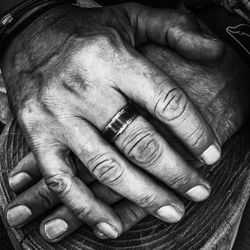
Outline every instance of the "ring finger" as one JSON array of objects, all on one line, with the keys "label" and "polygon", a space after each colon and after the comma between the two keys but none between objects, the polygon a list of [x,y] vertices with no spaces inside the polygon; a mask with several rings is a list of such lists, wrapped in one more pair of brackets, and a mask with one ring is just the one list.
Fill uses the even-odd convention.
[{"label": "ring finger", "polygon": [[[87,99],[89,108],[87,112],[83,110],[86,119],[94,125],[100,130],[103,131],[111,119],[114,127],[118,127],[123,128],[122,133],[116,138],[114,142],[117,147],[127,158],[140,167],[161,180],[171,188],[176,190],[183,195],[195,201],[201,201],[207,198],[210,193],[210,187],[209,183],[177,153],[171,147],[163,137],[157,133],[151,124],[145,120],[142,116],[138,116],[128,124],[126,126],[126,120],[133,116],[132,111],[125,108],[123,114],[121,110],[128,104],[126,99],[120,93],[115,90],[108,92],[104,89],[101,91],[94,89],[90,96],[94,96],[101,104],[105,103],[105,105],[94,106],[92,100],[86,96],[85,101]],[[69,126],[77,127],[77,134],[75,129],[70,135],[69,148],[82,149],[82,141],[86,140],[86,135],[85,126],[78,124],[69,124]],[[86,164],[81,152],[78,152],[78,157]],[[96,151],[95,147],[88,149],[88,153],[92,150]],[[119,117],[114,115],[120,112],[122,113]],[[93,139],[88,136],[90,143]],[[94,145],[101,145],[101,141]],[[93,133],[93,138],[97,137]]]}]

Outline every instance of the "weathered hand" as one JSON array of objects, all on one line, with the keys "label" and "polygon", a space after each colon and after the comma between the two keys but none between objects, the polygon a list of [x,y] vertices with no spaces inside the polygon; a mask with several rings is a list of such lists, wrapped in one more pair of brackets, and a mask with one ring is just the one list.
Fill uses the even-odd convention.
[{"label": "weathered hand", "polygon": [[[229,47],[224,57],[212,64],[207,63],[203,65],[186,60],[170,50],[159,46],[148,45],[141,49],[142,53],[159,66],[164,71],[170,74],[176,81],[182,83],[181,87],[185,90],[203,113],[216,133],[220,142],[224,143],[241,125],[249,111],[249,102],[247,97],[249,92],[247,81],[249,78],[249,70],[234,52]],[[122,197],[98,182],[93,177],[75,156],[74,165],[78,175],[91,189],[94,194],[100,199],[109,204],[118,203],[113,207],[123,223],[123,230],[126,231],[143,218],[147,214],[144,210],[127,200],[122,200],[118,202]],[[73,215],[66,206],[63,206],[53,212],[43,220],[40,227],[41,233],[44,238],[49,241],[58,241],[71,233],[80,227],[83,222]],[[8,207],[9,208],[22,204],[30,208],[33,212],[30,220],[52,208],[59,201],[42,180],[25,192],[17,197]],[[41,177],[35,160],[33,154],[28,154],[17,166],[10,174],[10,181],[12,177],[16,181],[11,183],[13,189],[17,192],[23,191],[24,189],[38,181]],[[163,124],[147,116],[148,120],[154,123],[160,133],[168,140],[174,140],[166,130]],[[97,233],[97,237],[105,237]]]},{"label": "weathered hand", "polygon": [[[167,126],[175,135],[179,137],[192,153],[208,164],[216,163],[220,156],[220,148],[213,131],[188,97],[172,78],[140,54],[134,47],[150,41],[168,45],[187,58],[212,61],[223,54],[223,44],[219,41],[202,36],[194,19],[186,14],[176,11],[150,9],[139,5],[127,4],[105,8],[83,9],[71,6],[65,6],[52,9],[36,20],[13,41],[5,55],[2,65],[3,72],[11,105],[28,142],[34,153],[46,185],[77,217],[107,236],[114,238],[122,233],[123,225],[116,213],[104,202],[94,197],[91,191],[75,174],[67,156],[72,150],[97,180],[158,218],[171,223],[179,221],[184,215],[184,205],[171,192],[155,182],[135,165],[139,166],[185,196],[195,201],[201,201],[209,196],[210,186],[166,141],[154,128],[150,123],[140,116],[134,120],[112,145],[105,141],[99,133],[116,113],[126,105],[129,99],[145,109]],[[7,218],[11,226],[21,226],[37,215],[26,206],[12,206],[7,208]]]},{"label": "weathered hand", "polygon": [[[142,48],[142,53],[159,66],[164,71],[171,74],[175,80],[182,83],[182,87],[189,95],[203,113],[216,133],[220,142],[223,143],[240,127],[249,112],[249,101],[248,96],[250,91],[247,82],[250,73],[248,69],[235,53],[228,48],[226,53],[222,59],[212,64],[201,65],[184,59],[167,49],[152,45]],[[42,180],[38,182],[41,177],[34,157],[31,152],[18,164],[10,174],[10,180],[15,178],[15,182],[10,182],[14,190],[19,193],[32,184],[38,183],[22,194],[17,197],[8,207],[13,207],[19,204],[25,205],[33,210],[32,219],[52,208],[58,201]],[[117,203],[114,208],[122,222],[124,231],[128,230],[146,215],[146,211],[127,200],[122,200],[122,197],[97,181],[93,177],[76,157],[72,157],[77,174],[91,189],[94,194],[100,199],[109,204]],[[81,226],[83,222],[73,215],[65,205],[54,211],[41,222],[40,229],[42,236],[48,241],[58,241],[73,232]],[[154,123],[160,133],[167,139],[176,144],[176,140],[167,133],[165,127],[156,120],[152,121],[152,117],[147,116],[148,120]],[[96,232],[98,237],[105,238],[105,237]],[[237,64],[237,68],[233,67]]]}]

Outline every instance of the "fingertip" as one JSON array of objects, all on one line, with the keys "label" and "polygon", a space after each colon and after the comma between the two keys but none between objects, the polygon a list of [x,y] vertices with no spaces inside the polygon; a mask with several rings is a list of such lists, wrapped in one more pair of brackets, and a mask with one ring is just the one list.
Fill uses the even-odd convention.
[{"label": "fingertip", "polygon": [[189,199],[193,200],[195,202],[200,202],[205,200],[209,197],[211,192],[211,188],[203,185],[198,185],[194,187],[193,187],[189,190],[186,192],[186,196],[187,195]]},{"label": "fingertip", "polygon": [[204,35],[203,35],[205,39],[206,40],[205,45],[207,52],[205,55],[208,60],[215,60],[220,58],[225,53],[226,47],[225,43],[219,39],[215,37],[204,33]]},{"label": "fingertip", "polygon": [[69,228],[69,227],[68,223],[60,218],[55,218],[49,221],[44,221],[41,223],[39,228],[40,234],[47,242],[51,242],[52,243],[61,241],[66,235],[65,235],[67,232]]},{"label": "fingertip", "polygon": [[117,228],[109,223],[105,222],[99,222],[96,226],[96,233],[101,237],[107,236],[109,238],[114,239],[118,237],[119,236],[119,232]]},{"label": "fingertip", "polygon": [[200,159],[204,164],[208,165],[212,165],[219,161],[219,160],[221,157],[221,148],[217,141],[215,143],[211,145],[201,154]]},{"label": "fingertip", "polygon": [[176,223],[180,221],[183,218],[184,214],[183,210],[174,205],[167,205],[158,209],[156,212],[159,218],[164,221],[168,223]]},{"label": "fingertip", "polygon": [[94,228],[93,231],[97,238],[102,239],[102,240],[109,239],[109,237],[105,235],[105,234],[98,230],[99,229]]},{"label": "fingertip", "polygon": [[25,205],[14,205],[16,206],[7,207],[5,210],[5,217],[10,227],[20,228],[21,227],[29,221],[32,215],[32,211]]},{"label": "fingertip", "polygon": [[9,184],[9,185],[13,191],[18,192],[22,190],[22,189],[26,187],[30,184],[31,184],[32,180],[31,176],[28,174],[24,172],[20,172],[12,176],[10,176],[8,180]]}]

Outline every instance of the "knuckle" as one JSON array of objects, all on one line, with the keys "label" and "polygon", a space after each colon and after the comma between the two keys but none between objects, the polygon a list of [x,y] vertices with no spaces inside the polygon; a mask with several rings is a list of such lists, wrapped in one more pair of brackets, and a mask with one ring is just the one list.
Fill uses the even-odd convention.
[{"label": "knuckle", "polygon": [[48,104],[44,101],[42,97],[41,96],[40,100],[35,100],[28,102],[27,102],[18,110],[17,115],[18,122],[23,129],[28,132],[32,134],[38,133],[41,132],[41,128],[52,118],[53,118],[54,114],[52,110]]},{"label": "knuckle", "polygon": [[186,25],[188,23],[193,22],[192,20],[192,16],[190,14],[178,12],[177,15],[178,15],[178,19],[177,19],[179,23],[179,24],[183,24]]},{"label": "knuckle", "polygon": [[122,42],[121,36],[119,34],[114,28],[106,28],[108,27],[104,28],[102,33],[97,35],[94,39],[94,40],[93,44],[95,48],[97,47],[99,51],[101,48],[102,54],[106,52],[107,53],[114,52],[118,53],[119,49],[123,43]]},{"label": "knuckle", "polygon": [[60,174],[55,174],[57,175],[54,175],[47,177],[44,178],[46,184],[50,190],[56,194],[61,196],[66,197],[67,195],[71,190],[72,183],[71,182],[70,178],[67,177]]},{"label": "knuckle", "polygon": [[157,195],[153,194],[146,194],[148,195],[140,196],[135,200],[135,203],[139,205],[139,206],[143,208],[147,208],[151,209],[154,208],[154,207],[157,203]]},{"label": "knuckle", "polygon": [[118,185],[121,181],[122,183],[124,169],[114,158],[113,156],[107,153],[99,155],[98,155],[91,159],[88,163],[88,165],[92,174],[102,183],[106,185]]},{"label": "knuckle", "polygon": [[[82,67],[93,70],[93,65],[95,65],[94,70],[105,78],[108,71],[109,73],[111,68],[117,65],[121,65],[121,59],[125,56],[130,55],[128,52],[127,46],[124,42],[120,34],[114,28],[104,27],[102,31],[97,35],[90,38],[88,44],[80,47],[71,57],[70,61],[71,61],[70,65]],[[102,70],[105,68],[107,70]]]},{"label": "knuckle", "polygon": [[[134,204],[131,203],[123,207],[122,210],[123,218],[126,218],[126,221],[122,222],[129,225],[133,225],[134,223],[138,221],[138,218],[140,221],[140,219],[145,212],[144,211],[142,208]],[[125,227],[126,229],[126,226]]]},{"label": "knuckle", "polygon": [[169,186],[174,189],[177,189],[181,191],[181,190],[185,190],[187,186],[188,186],[191,181],[191,177],[184,171],[180,171],[179,173],[169,177],[168,182]]},{"label": "knuckle", "polygon": [[86,206],[78,206],[70,209],[72,210],[72,211],[75,216],[81,220],[83,220],[90,217],[91,211],[90,207]]},{"label": "knuckle", "polygon": [[181,120],[186,119],[187,112],[186,112],[188,104],[188,101],[186,96],[183,92],[183,91],[178,88],[171,88],[173,89],[167,91],[165,90],[161,91],[157,100],[154,111],[155,111],[156,116],[161,118],[164,120],[168,121]]},{"label": "knuckle", "polygon": [[18,112],[17,117],[19,122],[21,126],[26,127],[30,125],[34,120],[36,120],[37,109],[36,105],[35,105],[31,103],[28,103],[18,110]]},{"label": "knuckle", "polygon": [[174,17],[176,21],[176,24],[183,29],[184,28],[192,28],[197,27],[197,22],[195,18],[190,14],[189,13],[185,13],[182,11],[175,11],[175,13],[173,13]]},{"label": "knuckle", "polygon": [[207,139],[206,134],[203,128],[201,127],[203,126],[198,126],[198,127],[194,129],[191,133],[187,135],[186,142],[187,140],[188,146],[189,144],[192,148],[197,147],[202,144],[206,144]]},{"label": "knuckle", "polygon": [[162,150],[159,141],[157,138],[156,134],[152,131],[143,128],[135,131],[128,135],[123,143],[123,150],[129,158],[138,163],[142,164],[146,166],[151,166],[156,164],[162,156]]},{"label": "knuckle", "polygon": [[58,201],[58,200],[52,192],[50,191],[45,183],[44,182],[42,186],[38,188],[37,192],[38,196],[42,198],[43,201],[45,206],[47,207],[45,208],[50,208],[54,206]]}]

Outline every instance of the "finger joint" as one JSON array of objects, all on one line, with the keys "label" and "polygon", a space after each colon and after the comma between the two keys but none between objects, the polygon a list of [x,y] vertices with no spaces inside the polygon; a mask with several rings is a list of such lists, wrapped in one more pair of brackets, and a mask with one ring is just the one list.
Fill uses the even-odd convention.
[{"label": "finger joint", "polygon": [[146,166],[150,166],[154,165],[158,162],[162,155],[162,150],[158,139],[157,138],[156,134],[154,132],[144,128],[131,132],[125,139],[122,145],[124,151],[128,157],[137,163],[142,164]]},{"label": "finger joint", "polygon": [[184,190],[188,189],[189,185],[191,181],[191,177],[187,172],[183,171],[179,171],[179,172],[171,176],[169,176],[168,181],[169,186],[174,189],[178,189],[180,192]]},{"label": "finger joint", "polygon": [[140,207],[145,208],[153,209],[157,203],[157,199],[158,200],[156,195],[154,194],[146,194],[148,195],[140,196],[136,199],[135,203],[139,205]]},{"label": "finger joint", "polygon": [[187,114],[186,109],[187,111],[188,102],[187,98],[183,91],[178,88],[173,88],[170,90],[162,90],[158,96],[156,104],[154,110],[155,115],[168,122],[174,121],[177,120],[183,120]]},{"label": "finger joint", "polygon": [[47,185],[44,183],[37,191],[38,196],[42,198],[43,202],[43,204],[47,207],[45,208],[50,208],[54,206],[54,205],[58,203],[58,200],[56,196],[49,190]]},{"label": "finger joint", "polygon": [[47,177],[44,178],[45,182],[50,190],[56,194],[61,196],[62,197],[66,197],[71,190],[72,185],[72,181],[67,177],[61,174],[57,174]]},{"label": "finger joint", "polygon": [[88,162],[88,166],[91,172],[97,179],[98,180],[105,185],[111,186],[115,186],[121,183],[123,179],[124,175],[124,169],[121,164],[119,164],[115,158],[111,155],[107,153],[103,154],[101,154],[94,157]]}]

